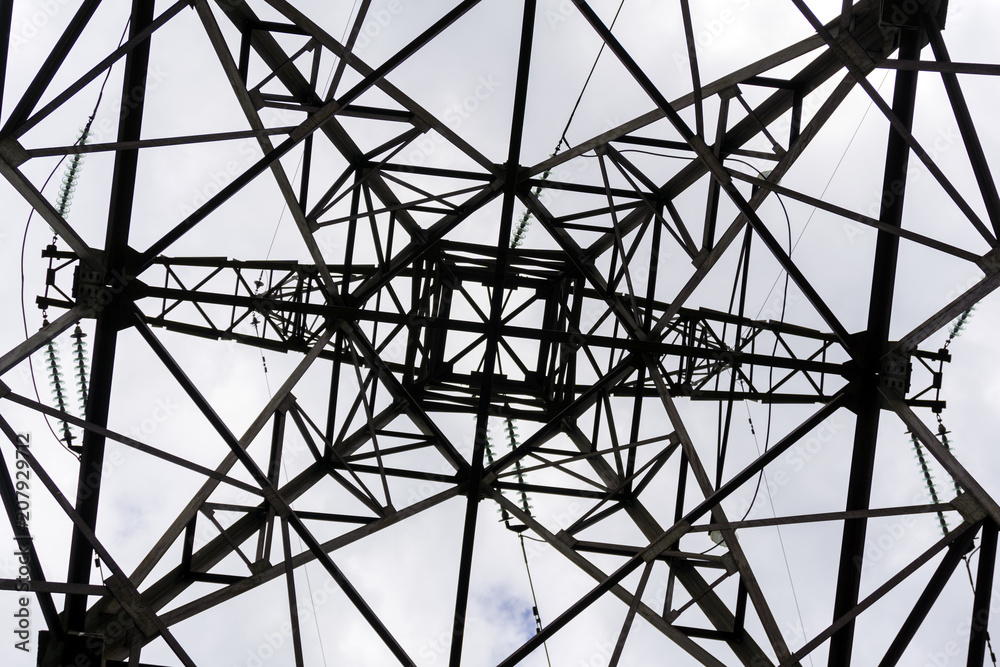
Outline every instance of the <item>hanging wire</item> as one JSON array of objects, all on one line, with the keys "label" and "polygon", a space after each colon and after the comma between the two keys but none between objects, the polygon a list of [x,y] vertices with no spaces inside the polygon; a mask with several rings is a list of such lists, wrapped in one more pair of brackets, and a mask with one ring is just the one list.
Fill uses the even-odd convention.
[{"label": "hanging wire", "polygon": [[[605,49],[606,43],[602,41],[601,45],[579,95],[569,116],[553,155],[558,151],[561,145],[565,143],[567,147],[570,147],[566,139],[567,134],[583,96],[597,67],[599,60]],[[622,10],[625,0],[621,0],[614,17],[608,29],[609,33],[614,27]]]},{"label": "hanging wire", "polygon": [[[521,548],[532,598],[532,612],[536,627],[536,634],[542,631],[543,627],[526,550],[524,531],[526,530],[526,526],[512,526],[505,520],[508,528],[518,533]],[[515,461],[515,476],[519,487],[518,492],[521,508],[527,516],[532,517],[532,507],[527,493],[524,489],[525,480],[521,461],[519,457]],[[515,452],[519,445],[518,438],[518,429],[512,418],[506,417],[504,426],[510,450]],[[543,648],[545,653],[547,664],[551,667],[551,662],[547,646],[547,642],[543,642]],[[489,437],[487,437],[487,451],[489,451]],[[489,454],[491,465],[493,459]]]},{"label": "hanging wire", "polygon": [[[831,185],[833,180],[840,169],[850,149],[858,135],[863,124],[868,114],[871,110],[874,104],[874,100],[870,100],[868,105],[851,138],[845,147],[827,182],[819,196],[820,201],[824,198]],[[813,207],[802,228],[791,247],[791,251],[795,249],[810,225],[818,209],[817,207]],[[757,317],[764,309],[765,305],[776,287],[781,277],[781,273],[778,274],[767,295],[764,299]],[[876,91],[880,91],[886,80],[889,74],[887,70],[878,86]]]},{"label": "hanging wire", "polygon": [[[505,507],[501,507],[501,516],[506,527],[518,533],[532,596],[533,605],[532,611],[536,625],[536,633],[541,631],[543,627],[539,611],[526,551],[524,530],[526,526],[511,526],[510,516]],[[575,115],[605,47],[603,41],[593,64],[577,98],[563,130],[549,158],[557,156],[564,145],[569,146],[566,136]],[[533,217],[526,207],[521,214],[512,232],[509,244],[510,249],[518,248],[523,244]],[[518,494],[522,509],[528,516],[532,515],[529,497],[523,487],[525,482],[520,459],[515,459],[515,476],[520,487]],[[506,418],[505,429],[511,451],[517,448],[517,428],[512,419]],[[538,198],[542,191],[542,185],[551,177],[552,169],[547,169],[540,176],[541,184],[535,187],[532,194]],[[486,454],[488,462],[491,466],[494,461],[491,438],[488,430],[486,440]],[[621,12],[625,0],[621,0],[609,30],[613,28]],[[546,642],[543,643],[547,664],[551,667],[551,662]]]},{"label": "hanging wire", "polygon": [[[310,607],[313,611],[313,617],[319,645],[319,650],[324,667],[328,664],[318,615],[315,611],[315,597],[307,563],[303,568],[305,576],[306,587],[309,592]],[[269,259],[275,243],[282,220],[288,208],[287,202],[285,202],[276,222],[266,254],[265,260]],[[259,348],[263,374],[269,399],[272,397],[266,360],[263,347]],[[254,312],[251,321],[256,337],[261,339],[261,333],[259,326],[263,324],[266,334],[266,321],[261,321]],[[359,1],[355,0],[347,19],[341,41],[343,43]],[[254,294],[259,295],[263,294],[264,284],[263,280],[265,271],[262,267],[258,280],[254,281],[256,290]],[[302,167],[305,153],[300,156],[293,179],[297,176]],[[282,472],[287,480],[288,474],[283,457],[280,463]],[[295,532],[300,551],[303,547],[302,536]],[[335,68],[330,74],[326,87],[329,88]]]},{"label": "hanging wire", "polygon": [[[567,148],[571,147],[566,137],[576,113],[605,48],[606,44],[603,40],[591,68],[571,111],[560,136],[553,150],[549,155],[550,159],[558,155],[564,144]],[[510,248],[517,248],[522,244],[533,216],[526,208],[522,213],[512,234],[510,242]],[[608,30],[613,30],[622,10],[625,0],[621,0]],[[547,181],[552,173],[552,169],[548,169],[542,173],[540,180],[542,184]],[[543,189],[541,184],[533,190],[533,196],[538,197]]]}]

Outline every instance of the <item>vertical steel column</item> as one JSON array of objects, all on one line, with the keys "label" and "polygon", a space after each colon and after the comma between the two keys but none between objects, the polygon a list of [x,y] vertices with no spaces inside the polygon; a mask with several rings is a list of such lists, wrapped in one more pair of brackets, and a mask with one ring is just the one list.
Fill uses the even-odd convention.
[{"label": "vertical steel column", "polygon": [[[127,287],[128,240],[135,186],[138,151],[134,149],[116,152],[103,269],[118,284],[106,287],[113,294]],[[86,420],[102,427],[107,426],[118,330],[120,325],[121,297],[117,295],[97,313],[89,397],[86,410]],[[148,38],[126,56],[118,135],[119,142],[140,140],[150,42]],[[76,508],[90,529],[96,529],[103,465],[105,437],[87,430],[83,437],[76,501]],[[90,581],[93,551],[83,534],[74,528],[71,542],[67,582],[87,585]],[[83,631],[85,626],[87,595],[73,594],[66,597],[67,626],[69,630]],[[154,0],[132,0],[130,39],[152,24]]]},{"label": "vertical steel column", "polygon": [[478,399],[475,430],[459,568],[455,611],[449,661],[450,667],[459,667],[461,660],[478,512],[491,406],[492,390],[498,353],[509,249],[519,182],[521,176],[520,157],[535,18],[536,0],[525,0],[523,13],[513,107],[501,213],[497,244],[497,259],[495,267],[482,380]]},{"label": "vertical steel column", "polygon": [[[848,511],[869,508],[878,427],[882,403],[879,391],[879,372],[881,359],[888,349],[888,339],[898,251],[898,235],[880,230],[877,238],[867,327],[859,348],[861,375],[855,384],[855,394],[857,418],[846,507]],[[838,619],[857,605],[861,579],[867,522],[864,518],[845,521],[833,618]],[[901,228],[909,149],[899,133],[890,129],[888,140],[880,213],[880,221],[897,228]],[[917,79],[917,71],[901,71],[896,72],[893,102],[893,110],[908,130],[912,127]],[[855,625],[853,620],[832,636],[828,664],[833,667],[850,665]],[[903,30],[898,58],[904,60],[919,59],[920,33],[915,30]]]},{"label": "vertical steel column", "polygon": [[[81,33],[88,23],[102,0],[86,0],[81,5],[40,69],[0,131],[0,135],[6,135],[17,130],[29,117],[55,75],[69,54]],[[4,0],[2,4],[7,6],[12,12],[12,0]]]},{"label": "vertical steel column", "polygon": [[988,628],[998,540],[998,527],[991,521],[987,520],[982,530],[972,618],[970,634],[970,640],[967,664],[972,667],[985,664],[986,643],[989,638]]},{"label": "vertical steel column", "polygon": [[[714,247],[721,188],[718,180],[712,179],[709,183],[708,203],[706,209],[706,215],[703,235],[702,252],[709,252]],[[729,104],[733,95],[723,90],[720,94],[720,106],[714,145],[712,149],[716,157],[722,159],[724,148],[724,143],[728,124]]]},{"label": "vertical steel column", "polygon": [[12,27],[13,0],[0,3],[0,119],[2,119],[3,101],[5,86],[9,53],[10,40]]}]

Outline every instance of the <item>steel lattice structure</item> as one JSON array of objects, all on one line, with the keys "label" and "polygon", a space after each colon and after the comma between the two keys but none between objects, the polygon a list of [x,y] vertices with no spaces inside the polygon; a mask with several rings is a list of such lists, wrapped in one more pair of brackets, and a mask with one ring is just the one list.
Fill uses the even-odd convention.
[{"label": "steel lattice structure", "polygon": [[[456,0],[422,8],[391,52],[366,58],[364,27],[403,6],[360,0],[342,37],[326,10],[280,0],[82,3],[16,95],[11,76],[21,70],[12,3],[4,3],[0,172],[59,238],[43,252],[51,267],[37,301],[52,320],[1,357],[2,499],[31,581],[3,580],[5,589],[33,591],[46,626],[38,664],[212,664],[247,660],[247,647],[209,649],[196,638],[211,621],[276,614],[285,664],[321,664],[303,625],[303,571],[307,564],[337,591],[336,615],[367,628],[369,643],[352,654],[337,627],[316,628],[347,664],[545,664],[577,664],[573,646],[588,641],[582,618],[607,626],[616,643],[601,664],[793,665],[916,664],[924,655],[907,651],[938,608],[968,620],[959,642],[968,665],[983,665],[987,649],[1000,506],[929,424],[941,410],[951,352],[937,341],[950,324],[1000,285],[1000,201],[978,126],[993,114],[968,102],[962,88],[972,75],[992,81],[1000,64],[953,62],[948,53],[946,0],[846,0],[827,16],[804,0],[787,2],[810,34],[708,82],[690,0],[667,3],[686,63],[680,71],[640,47],[665,25],[650,18],[646,35],[611,27],[616,3]],[[565,57],[586,62],[600,49],[633,112],[536,160],[543,63],[551,13],[587,30],[586,50]],[[499,658],[483,658],[470,619],[498,506],[510,544],[524,535],[564,568],[567,585],[547,600],[538,577],[533,629]],[[462,60],[452,42],[492,12],[510,47],[509,106],[488,141],[423,101],[421,73],[443,57]],[[837,119],[858,95],[887,129],[874,148],[876,208],[865,211],[821,188],[813,146],[832,133],[841,147],[851,138]],[[409,550],[423,549],[447,573],[440,603],[448,620],[440,652],[426,653],[410,628],[424,607],[401,609],[404,593],[359,582],[346,554],[405,560]],[[151,540],[102,528],[110,448],[140,458],[151,490],[160,475],[187,474],[169,497],[175,517]],[[79,322],[93,337],[86,413],[79,417],[12,385],[15,370]],[[827,431],[836,434],[844,474],[804,473],[803,510],[750,519],[744,499],[805,442]],[[182,392],[200,423],[183,441],[123,430],[121,416],[138,358]],[[210,114],[211,100],[184,100],[186,114],[212,116],[210,132],[171,124],[176,102],[151,85],[157,58],[176,57],[186,40],[207,46],[228,113]],[[235,145],[251,147],[250,158],[179,214],[138,203],[154,189],[150,174],[191,146],[226,165]],[[774,526],[827,531],[837,552],[809,564],[806,586],[826,587],[801,604],[823,627],[798,633],[789,629],[784,575],[775,576]],[[913,250],[984,276],[950,296],[909,306],[898,334],[901,253]],[[882,442],[890,421],[895,439],[910,431],[923,465],[939,468],[949,489],[932,502],[899,502],[876,461],[899,444]],[[216,348],[269,364],[270,397],[235,406],[215,391],[193,351]],[[94,159],[108,209],[68,219],[44,184],[49,169],[73,154]],[[853,265],[793,248],[789,207],[870,232]],[[49,555],[18,507],[21,461],[69,519],[65,548]],[[971,178],[950,173],[918,126],[918,75],[951,114]],[[18,444],[40,414],[77,429],[75,485],[67,495],[55,443]],[[267,242],[276,220],[255,207],[260,192],[286,207],[274,236],[299,245],[297,259],[229,254],[245,240]],[[904,516],[918,525],[897,547],[890,571],[865,559],[873,524]],[[101,103],[114,109],[113,135],[79,142],[76,128],[109,70],[113,75]],[[101,17],[129,29],[119,45],[105,33],[100,52],[77,47]],[[932,190],[949,208],[947,225],[924,220],[938,214],[903,204]],[[767,316],[752,308],[777,274],[785,299]],[[882,73],[891,72],[891,100],[877,90]],[[447,519],[452,542],[426,529]],[[965,558],[975,593],[955,574]],[[878,636],[857,639],[866,623]],[[308,451],[290,457],[293,440]]]}]

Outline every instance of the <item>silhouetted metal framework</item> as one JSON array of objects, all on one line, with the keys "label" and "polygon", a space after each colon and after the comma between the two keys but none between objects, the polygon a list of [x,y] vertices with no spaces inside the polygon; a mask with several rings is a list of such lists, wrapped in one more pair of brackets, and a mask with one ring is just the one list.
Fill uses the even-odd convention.
[{"label": "silhouetted metal framework", "polygon": [[[823,24],[803,0],[791,0],[816,34],[707,85],[700,81],[688,0],[679,0],[685,22],[694,92],[670,102],[585,0],[572,3],[656,108],[534,164],[521,164],[522,143],[537,16],[535,0],[524,0],[507,155],[495,163],[386,78],[483,1],[462,1],[374,70],[351,52],[371,3],[363,0],[344,45],[285,0],[160,2],[133,0],[128,38],[61,93],[51,82],[101,3],[85,0],[20,99],[8,100],[0,141],[0,172],[69,247],[45,250],[55,263],[41,306],[62,314],[0,359],[5,374],[83,318],[95,319],[92,371],[85,419],[74,418],[0,384],[0,398],[83,428],[77,498],[64,498],[29,447],[18,448],[74,524],[66,577],[46,573],[19,516],[10,447],[3,451],[0,492],[19,545],[31,555],[31,583],[48,627],[41,665],[71,664],[80,653],[116,664],[140,664],[142,647],[161,637],[183,665],[201,664],[170,628],[271,581],[286,578],[296,664],[304,664],[295,590],[296,568],[317,560],[401,665],[417,664],[382,618],[337,565],[337,550],[457,497],[465,503],[448,664],[461,665],[480,503],[493,502],[594,580],[594,586],[498,665],[516,665],[603,596],[618,597],[627,611],[611,663],[617,665],[633,624],[644,621],[699,664],[794,665],[827,644],[829,665],[896,664],[977,535],[981,539],[968,642],[968,664],[983,664],[1000,507],[913,410],[941,408],[941,377],[949,352],[919,349],[923,342],[997,287],[1000,200],[957,74],[998,75],[1000,66],[950,61],[942,30],[947,2],[844,0],[842,14]],[[150,139],[142,131],[150,47],[176,16],[195,11],[247,121],[229,133]],[[107,428],[119,331],[137,331],[232,452],[213,470]],[[95,534],[107,439],[204,476],[204,484],[134,571],[127,573]],[[791,646],[740,538],[754,527],[831,521],[844,523],[839,568],[813,575],[837,579],[828,628]],[[878,230],[864,330],[850,332],[757,211],[778,195]],[[861,87],[890,124],[879,216],[863,215],[779,184],[852,90]],[[842,511],[751,520],[727,515],[721,503],[835,414],[855,423],[850,478]],[[260,158],[145,249],[130,242],[139,156],[158,147],[248,139],[259,141]],[[160,339],[159,329],[296,354],[297,365],[244,433],[234,432]],[[170,256],[169,251],[235,196],[269,176],[277,186],[313,262]],[[22,170],[32,159],[94,151],[115,154],[104,247],[89,246]],[[898,341],[888,337],[899,243],[917,244],[980,268],[986,276]],[[900,419],[963,491],[948,502],[888,508],[871,506],[878,424]],[[983,221],[911,132],[919,71],[941,77],[988,216]],[[115,141],[46,148],[27,135],[115,63],[125,63],[120,123]],[[866,529],[870,518],[944,512],[955,526],[872,593],[861,597]],[[985,253],[906,229],[903,203],[910,160],[920,161],[985,242]],[[744,400],[816,407],[741,471],[724,468],[733,407]],[[781,266],[817,315],[815,328],[750,316],[744,304],[750,260],[763,253]],[[873,604],[942,552],[936,572],[906,618],[886,621],[898,633],[883,657],[852,655],[855,625]],[[502,491],[581,499],[588,512],[563,529],[525,512]],[[741,256],[729,310],[697,306],[694,296],[728,250]],[[701,443],[680,417],[678,398],[718,402],[726,423],[718,442]],[[332,481],[364,505],[363,514],[304,511],[295,502],[310,490]],[[406,160],[406,149],[431,134],[464,157],[465,168],[444,168]],[[487,457],[489,420],[510,417],[529,425],[529,434],[511,452]],[[326,368],[329,398],[326,415],[308,414],[294,394],[309,368]],[[278,480],[283,444],[290,429],[307,442],[313,461],[289,481]],[[449,413],[475,416],[472,453],[463,453],[440,425]],[[544,248],[509,243],[523,206],[552,243]],[[588,540],[586,531],[617,522],[638,529],[641,543]],[[486,210],[493,223],[482,245],[453,238],[453,230]],[[435,493],[409,504],[389,490],[399,479],[434,483]],[[880,68],[896,70],[893,101],[886,103],[865,76]],[[559,167],[596,159],[600,180],[560,178]],[[708,198],[696,215],[674,203],[706,179]],[[303,119],[292,126],[268,126],[260,111],[268,107],[291,111]],[[389,139],[373,147],[352,128],[355,120],[378,125]],[[685,546],[711,530],[719,534],[719,554],[700,554]],[[669,582],[662,610],[643,597],[651,577]],[[309,526],[316,520],[344,526],[341,536],[321,543]],[[312,167],[320,146],[347,165],[337,173]],[[216,499],[219,487],[253,496],[255,504],[235,506]],[[316,62],[333,57],[338,64],[331,87],[321,87]],[[628,158],[633,148],[682,156],[656,163]],[[205,544],[196,545],[195,527],[209,520],[221,531]],[[517,465],[550,473],[544,485],[513,475]],[[666,479],[674,504],[650,503],[651,489]],[[280,158],[301,150],[301,175],[290,178]],[[746,173],[736,157],[770,161],[769,172]],[[341,231],[335,253],[316,240],[328,226]],[[251,454],[246,447],[270,428],[270,450]],[[101,584],[91,583],[95,554],[111,573]],[[247,564],[243,575],[217,566],[235,554]],[[0,427],[16,447],[18,425],[0,416]],[[619,558],[610,572],[594,562],[593,553]],[[241,515],[225,528],[213,516],[224,509]],[[249,220],[246,233],[266,235],[270,224]],[[4,3],[0,35],[9,35],[11,3]],[[721,582],[737,580],[735,599],[719,594]],[[803,121],[803,100],[819,95],[814,113]],[[696,625],[683,612],[694,605],[708,624]],[[263,7],[284,17],[280,22],[259,20]],[[18,66],[5,49],[4,73]],[[305,46],[287,52],[289,34]],[[661,278],[681,274],[678,290]],[[292,532],[306,545],[294,553]],[[753,148],[762,136],[773,150]],[[412,465],[414,452],[431,464]]]}]

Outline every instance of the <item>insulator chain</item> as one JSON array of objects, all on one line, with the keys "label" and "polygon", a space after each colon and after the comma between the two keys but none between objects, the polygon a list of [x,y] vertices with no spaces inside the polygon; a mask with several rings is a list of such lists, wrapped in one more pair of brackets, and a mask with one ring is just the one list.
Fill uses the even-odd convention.
[{"label": "insulator chain", "polygon": [[[84,153],[76,153],[71,156],[62,181],[56,203],[57,211],[62,218],[67,218],[72,202],[80,174],[84,157]],[[79,137],[76,143],[80,145],[85,145],[89,137],[89,122],[88,126],[81,129]]]},{"label": "insulator chain", "polygon": [[[73,372],[76,382],[80,412],[81,416],[85,418],[88,395],[89,371],[86,345],[84,341],[86,335],[77,323],[73,333]],[[80,176],[84,155],[76,152],[69,159],[56,200],[56,210],[64,220],[68,217],[73,198]],[[65,388],[58,350],[54,338],[46,344],[46,365],[52,394],[57,408],[62,412],[69,413],[67,402],[69,393]],[[61,428],[64,444],[71,449],[79,451],[79,446],[74,446],[73,442],[75,438],[70,426],[66,421],[61,421]],[[80,132],[76,145],[83,145],[88,142],[92,118]],[[43,327],[48,325],[47,312],[43,310]],[[58,236],[53,232],[52,246],[58,241]],[[49,271],[52,271],[54,258],[49,258]],[[48,292],[48,285],[46,285],[46,297]]]},{"label": "insulator chain", "polygon": [[959,316],[950,327],[948,337],[943,348],[947,348],[956,337],[960,336],[967,326],[972,315],[977,308],[977,305],[973,305]]},{"label": "insulator chain", "polygon": [[[485,452],[488,464],[492,466],[495,460],[493,449],[492,438],[489,430],[489,426],[487,425],[486,441]],[[508,529],[514,530],[511,524],[511,516],[503,505],[497,507],[502,521]],[[473,415],[474,420],[478,418]]]},{"label": "insulator chain", "polygon": [[[505,420],[504,430],[510,450],[514,451],[519,445],[517,431],[517,426],[511,418]],[[525,530],[525,526],[518,524],[512,524],[512,517],[505,507],[501,506],[498,509],[501,519],[507,528],[515,532],[520,533]],[[488,465],[493,465],[496,459],[495,455],[492,435],[487,426],[485,453]],[[528,516],[532,516],[532,507],[529,496],[524,489],[520,488],[517,493],[521,508]],[[514,461],[515,471],[515,476],[518,485],[523,486],[525,482],[523,467],[519,459]]]},{"label": "insulator chain", "polygon": [[[930,470],[927,459],[920,442],[914,433],[910,433],[917,460],[931,499],[934,504],[938,504],[940,495],[936,486],[933,475]],[[954,339],[961,335],[978,305],[974,304],[954,320],[949,330],[947,339],[943,347],[947,349]],[[952,451],[952,442],[948,437],[949,432],[944,425],[940,414],[935,414],[938,423],[937,436],[941,443],[948,451]],[[947,536],[948,526],[943,514],[939,510],[938,517],[942,532]],[[962,490],[956,479],[951,478],[956,496],[962,494]]]},{"label": "insulator chain", "polygon": [[[522,213],[512,234],[510,242],[510,248],[516,248],[522,245],[531,221],[532,215],[527,208]],[[542,174],[540,179],[543,183],[549,179],[552,170],[548,169]],[[542,186],[540,185],[534,189],[533,196],[538,197],[542,190]],[[550,154],[550,158],[558,154],[561,145],[557,145],[555,150]]]},{"label": "insulator chain", "polygon": [[[519,457],[515,461],[515,476],[518,483],[521,487],[518,492],[520,498],[522,509],[528,516],[531,516],[531,507],[527,493],[523,487],[525,483],[522,464]],[[508,442],[511,451],[515,451],[519,445],[517,433],[517,427],[512,420],[508,417],[505,425]]]},{"label": "insulator chain", "polygon": [[[911,441],[913,445],[918,463],[930,497],[933,504],[940,504],[939,495],[922,446],[915,434],[911,433]],[[947,522],[942,512],[938,510],[937,514],[940,526],[944,535],[948,535],[948,527]]]},{"label": "insulator chain", "polygon": [[72,335],[73,340],[74,362],[80,408],[81,415],[85,416],[88,397],[88,390],[89,374],[86,344],[84,340],[86,333],[82,331],[81,327],[77,324]]},{"label": "insulator chain", "polygon": [[[46,351],[45,355],[47,372],[52,393],[57,409],[62,412],[68,412],[66,397],[58,351],[52,339],[46,345]],[[65,444],[71,448],[74,436],[68,423],[63,420],[61,427]],[[48,325],[47,318],[43,317],[43,327]]]}]

